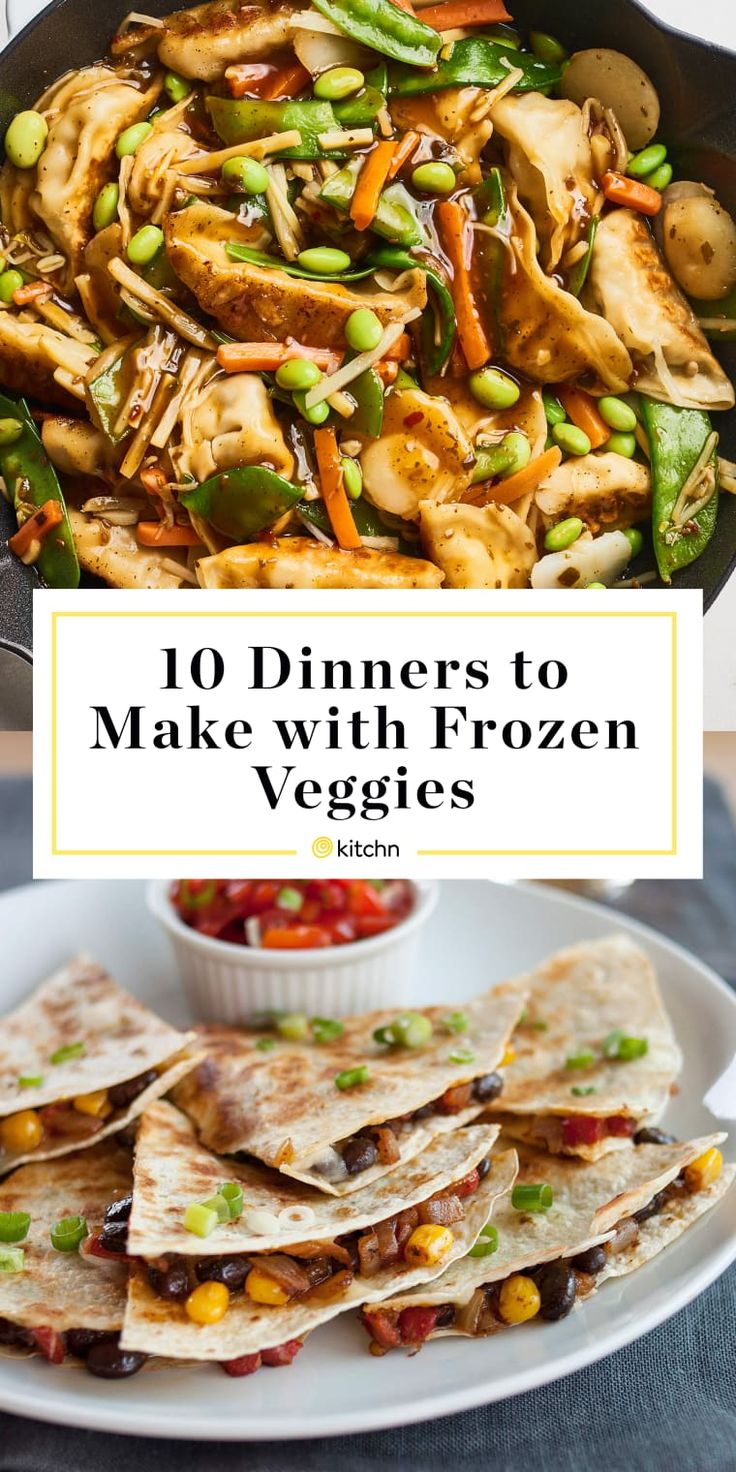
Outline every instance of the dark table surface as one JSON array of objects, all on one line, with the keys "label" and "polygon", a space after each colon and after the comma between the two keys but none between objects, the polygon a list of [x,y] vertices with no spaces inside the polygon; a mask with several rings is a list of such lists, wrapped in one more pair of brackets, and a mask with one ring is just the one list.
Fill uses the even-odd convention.
[{"label": "dark table surface", "polygon": [[[207,1472],[332,1472],[380,1472],[385,1469],[431,1472],[488,1468],[489,1472],[665,1472],[736,1472],[736,1266],[687,1308],[635,1343],[583,1371],[522,1396],[464,1414],[416,1426],[365,1435],[310,1442],[244,1444],[176,1442],[113,1436],[56,1427],[0,1414],[0,1472],[130,1472],[179,1472],[188,1467]],[[695,952],[736,986],[736,831],[717,788],[706,783],[705,881],[640,881],[614,907],[648,923]],[[31,784],[0,780],[0,889],[30,879]],[[288,1376],[284,1374],[284,1413],[288,1416]]]}]

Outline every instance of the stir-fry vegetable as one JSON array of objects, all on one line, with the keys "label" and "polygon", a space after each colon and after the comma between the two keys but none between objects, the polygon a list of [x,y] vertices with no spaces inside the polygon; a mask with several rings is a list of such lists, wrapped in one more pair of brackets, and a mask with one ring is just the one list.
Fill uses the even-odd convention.
[{"label": "stir-fry vegetable", "polygon": [[[23,558],[33,544],[35,532],[38,550],[34,561],[42,578],[52,587],[73,588],[79,584],[79,566],[64,498],[57,475],[45,452],[25,401],[14,401],[0,394],[0,414],[4,421],[15,421],[21,425],[21,432],[0,445],[0,472],[19,519],[19,541],[12,549]],[[34,525],[33,518],[43,510],[44,525]]]},{"label": "stir-fry vegetable", "polygon": [[701,553],[713,534],[717,518],[719,471],[717,449],[718,439],[708,415],[699,411],[674,407],[642,397],[642,411],[650,448],[653,485],[652,525],[654,546],[660,574],[665,582],[670,583],[673,573],[693,562]]},{"label": "stir-fry vegetable", "polygon": [[415,67],[432,67],[441,45],[441,36],[413,14],[413,10],[406,10],[388,0],[314,0],[315,8],[350,38],[370,47],[382,55],[406,62]]},{"label": "stir-fry vegetable", "polygon": [[251,466],[234,468],[213,477],[181,497],[182,504],[212,525],[226,536],[238,541],[247,541],[275,522],[299,500],[301,489],[265,467]]},{"label": "stir-fry vegetable", "polygon": [[509,71],[518,69],[521,74],[513,89],[520,92],[545,89],[560,81],[561,66],[541,61],[532,55],[520,52],[481,38],[467,38],[454,42],[447,58],[440,56],[436,68],[431,72],[423,72],[412,66],[393,66],[389,68],[389,90],[391,95],[406,96],[432,92],[458,86],[472,86],[494,89],[508,77]]}]

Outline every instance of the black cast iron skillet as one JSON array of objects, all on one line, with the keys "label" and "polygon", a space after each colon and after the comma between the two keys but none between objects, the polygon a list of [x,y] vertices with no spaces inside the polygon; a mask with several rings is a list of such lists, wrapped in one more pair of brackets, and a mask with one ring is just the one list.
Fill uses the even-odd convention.
[{"label": "black cast iron skillet", "polygon": [[[725,207],[736,213],[736,55],[710,43],[690,38],[652,18],[635,0],[598,0],[595,5],[577,0],[511,0],[513,17],[522,29],[541,29],[558,35],[569,51],[602,44],[623,51],[639,62],[656,84],[662,106],[661,137],[667,141],[677,177],[701,180],[713,187]],[[121,0],[55,0],[0,53],[0,137],[16,109],[30,106],[50,82],[66,70],[100,60],[126,8]],[[706,608],[713,602],[736,565],[736,496],[722,498],[716,533],[700,559],[675,577],[676,586],[702,588]],[[31,591],[38,584],[34,573],[24,568],[0,546],[0,637],[30,649],[32,644]],[[716,415],[723,454],[736,460],[736,413]],[[15,530],[15,519],[0,497],[0,541]],[[736,345],[718,349],[728,375],[736,378]],[[145,11],[157,15],[169,14],[177,0],[146,0]]]}]

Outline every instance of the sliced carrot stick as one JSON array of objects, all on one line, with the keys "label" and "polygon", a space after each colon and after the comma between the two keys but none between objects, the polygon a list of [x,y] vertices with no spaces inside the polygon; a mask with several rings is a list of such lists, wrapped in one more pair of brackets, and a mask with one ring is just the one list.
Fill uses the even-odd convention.
[{"label": "sliced carrot stick", "polygon": [[404,11],[409,14],[415,14],[413,5],[412,5],[411,0],[392,0],[396,7]]},{"label": "sliced carrot stick", "polygon": [[445,0],[447,2],[421,9],[420,16],[422,21],[437,31],[508,21],[513,20],[502,0]]},{"label": "sliced carrot stick", "polygon": [[403,332],[393,345],[386,351],[384,360],[390,360],[400,362],[404,361],[410,354],[412,350],[412,342],[409,333]]},{"label": "sliced carrot stick", "polygon": [[25,305],[37,300],[48,300],[53,294],[53,287],[47,282],[36,280],[27,283],[16,289],[12,296],[14,304],[20,306]]},{"label": "sliced carrot stick", "polygon": [[359,549],[362,545],[345,490],[335,430],[329,427],[315,429],[314,442],[322,494],[333,531],[340,547],[345,550]]},{"label": "sliced carrot stick", "polygon": [[410,129],[399,142],[392,162],[389,169],[387,177],[389,181],[393,179],[415,151],[420,139],[420,134]]},{"label": "sliced carrot stick", "polygon": [[265,100],[287,99],[298,96],[307,86],[311,86],[312,80],[310,73],[300,64],[297,62],[277,72],[274,76],[270,77],[260,92],[260,96]]},{"label": "sliced carrot stick", "polygon": [[631,179],[613,171],[606,171],[601,178],[601,188],[606,199],[612,203],[631,208],[650,217],[658,214],[662,206],[662,197],[659,191],[635,179]]},{"label": "sliced carrot stick", "polygon": [[600,415],[594,398],[580,389],[570,385],[566,385],[560,388],[558,395],[570,421],[584,432],[589,439],[593,450],[601,447],[609,439],[612,432]]},{"label": "sliced carrot stick", "polygon": [[396,381],[398,376],[399,364],[387,358],[375,364],[375,371],[385,387],[389,386]]},{"label": "sliced carrot stick", "polygon": [[455,200],[441,200],[435,207],[435,220],[443,247],[452,268],[453,277],[452,292],[455,305],[458,337],[469,369],[473,371],[485,365],[491,357],[492,348],[478,309],[473,292],[469,268],[472,249],[472,238],[469,219],[462,205]]},{"label": "sliced carrot stick", "polygon": [[366,156],[360,171],[351,201],[350,215],[357,230],[365,230],[371,223],[375,215],[382,189],[387,180],[397,147],[396,141],[388,140],[380,140]]},{"label": "sliced carrot stick", "polygon": [[243,343],[221,344],[217,352],[217,363],[225,372],[274,371],[285,362],[296,357],[310,359],[325,371],[334,371],[342,362],[342,354],[327,349],[312,348],[292,340],[285,342]]},{"label": "sliced carrot stick", "polygon": [[500,504],[510,504],[529,492],[535,490],[552,472],[561,462],[561,452],[558,446],[553,446],[531,461],[520,471],[492,486],[486,500]]},{"label": "sliced carrot stick", "polygon": [[201,539],[193,527],[176,524],[167,528],[163,522],[139,522],[136,529],[138,543],[143,546],[152,547],[181,546],[190,546],[201,545]]},{"label": "sliced carrot stick", "polygon": [[34,542],[42,543],[52,530],[63,521],[63,511],[58,501],[50,499],[39,508],[32,516],[27,519],[19,529],[9,540],[8,545],[15,555],[22,558],[30,549]]},{"label": "sliced carrot stick", "polygon": [[224,76],[231,96],[237,100],[249,93],[260,96],[262,88],[275,73],[275,69],[267,64],[253,63],[239,63],[227,67]]}]

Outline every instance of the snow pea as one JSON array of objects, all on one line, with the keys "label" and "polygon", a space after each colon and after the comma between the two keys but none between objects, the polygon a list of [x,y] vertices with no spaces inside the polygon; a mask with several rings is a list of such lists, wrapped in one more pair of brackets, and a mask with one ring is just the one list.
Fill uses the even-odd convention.
[{"label": "snow pea", "polygon": [[710,484],[701,482],[689,503],[696,514],[688,516],[688,504],[678,506],[685,483],[704,452],[713,433],[710,417],[703,411],[672,406],[642,396],[641,403],[644,425],[649,440],[653,490],[653,542],[660,575],[665,583],[670,583],[672,574],[695,561],[702,553],[714,531],[718,510],[718,466],[717,443],[715,439],[707,464]]},{"label": "snow pea", "polygon": [[129,386],[130,375],[135,372],[133,357],[128,349],[123,349],[119,356],[91,381],[86,386],[86,395],[93,421],[108,437],[114,443],[119,443],[130,431],[127,425],[121,433],[115,433],[115,426],[123,400]]},{"label": "snow pea", "polygon": [[495,166],[475,192],[474,199],[479,220],[494,231],[493,236],[486,231],[475,232],[474,247],[479,265],[479,275],[488,316],[493,325],[493,339],[496,350],[501,352],[503,343],[503,332],[500,314],[501,292],[508,248],[506,243],[510,234],[512,222],[509,210],[501,171]]},{"label": "snow pea", "polygon": [[[371,227],[374,232],[400,245],[407,247],[427,244],[427,237],[416,211],[416,202],[399,181],[395,181],[382,192]],[[348,212],[360,165],[356,160],[327,179],[320,192],[320,198],[331,204],[340,212]]]},{"label": "snow pea", "polygon": [[315,8],[350,38],[376,51],[381,55],[417,67],[432,67],[442,44],[442,37],[417,17],[400,9],[390,0],[314,0]]},{"label": "snow pea", "polygon": [[209,522],[216,530],[241,542],[248,540],[273,524],[286,511],[296,504],[302,494],[302,489],[270,470],[259,466],[238,467],[219,473],[180,497],[181,504]]},{"label": "snow pea", "polygon": [[[242,144],[276,133],[298,130],[301,136],[301,144],[279,152],[278,158],[311,161],[326,158],[343,158],[345,151],[321,149],[318,138],[323,134],[344,128],[370,125],[382,103],[382,97],[371,88],[359,97],[339,105],[317,100],[295,101],[261,101],[245,98],[238,100],[214,96],[207,97],[206,106],[218,137],[228,146]],[[344,121],[344,111],[351,122]]]},{"label": "snow pea", "polygon": [[76,588],[79,583],[80,571],[71,527],[62,490],[55,470],[47,456],[26,403],[22,398],[16,401],[0,394],[0,418],[20,420],[24,426],[21,435],[11,443],[0,447],[0,471],[17,512],[21,504],[31,504],[38,509],[50,500],[58,501],[63,513],[63,519],[44,541],[35,565],[44,582],[54,588]]},{"label": "snow pea", "polygon": [[362,279],[372,274],[374,268],[369,265],[354,270],[333,274],[317,273],[306,269],[294,263],[232,241],[226,243],[226,254],[233,260],[257,265],[267,268],[282,271],[291,276],[312,281],[327,281],[348,282]]},{"label": "snow pea", "polygon": [[456,40],[447,59],[441,58],[431,71],[416,71],[413,67],[395,64],[388,68],[389,95],[410,95],[431,92],[452,87],[465,86],[496,87],[507,75],[510,67],[522,69],[522,74],[512,92],[539,91],[560,81],[562,73],[561,65],[542,62],[530,53],[522,53],[507,45],[500,45],[481,37]]},{"label": "snow pea", "polygon": [[348,385],[348,392],[355,401],[357,406],[350,420],[350,433],[362,434],[372,438],[377,438],[381,435],[384,409],[384,391],[382,382],[375,369],[369,368]]},{"label": "snow pea", "polygon": [[420,332],[423,365],[430,376],[439,373],[449,357],[455,337],[455,310],[452,295],[445,281],[437,269],[424,258],[394,247],[382,247],[371,255],[372,264],[379,269],[385,267],[402,271],[419,268],[425,272],[428,286],[433,297],[439,328],[436,341],[434,314],[425,314],[422,318]]},{"label": "snow pea", "polygon": [[567,288],[568,292],[576,297],[580,296],[590,268],[598,224],[599,216],[591,216],[586,234],[587,248],[586,253],[573,268],[569,276]]}]

